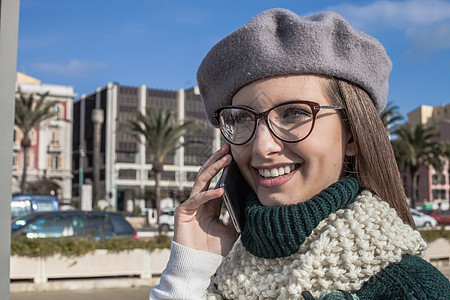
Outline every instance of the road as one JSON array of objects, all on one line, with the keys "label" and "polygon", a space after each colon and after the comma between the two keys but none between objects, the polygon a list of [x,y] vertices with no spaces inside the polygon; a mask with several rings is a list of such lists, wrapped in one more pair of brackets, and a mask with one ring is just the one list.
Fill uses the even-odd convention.
[{"label": "road", "polygon": [[142,300],[148,299],[150,287],[129,287],[131,288],[109,289],[95,289],[71,291],[66,291],[30,292],[11,293],[10,300],[58,300],[62,299],[67,300],[119,300],[128,299],[133,300],[144,299]]}]

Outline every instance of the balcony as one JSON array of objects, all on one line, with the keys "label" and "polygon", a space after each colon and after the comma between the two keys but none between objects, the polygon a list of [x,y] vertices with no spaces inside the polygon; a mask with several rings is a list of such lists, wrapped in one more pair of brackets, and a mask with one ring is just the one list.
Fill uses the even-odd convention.
[{"label": "balcony", "polygon": [[62,152],[62,148],[60,144],[57,142],[51,142],[48,146],[47,152],[50,153],[58,153]]}]

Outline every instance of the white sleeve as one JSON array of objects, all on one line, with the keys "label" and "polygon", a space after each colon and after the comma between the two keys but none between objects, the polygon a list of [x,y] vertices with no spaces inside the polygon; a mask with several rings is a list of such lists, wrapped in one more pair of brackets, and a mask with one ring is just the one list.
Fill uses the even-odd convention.
[{"label": "white sleeve", "polygon": [[160,283],[151,290],[149,300],[166,299],[199,299],[204,298],[212,277],[221,263],[223,258],[221,255],[209,252],[197,250],[184,246],[172,241],[170,258],[166,267],[161,276]]}]

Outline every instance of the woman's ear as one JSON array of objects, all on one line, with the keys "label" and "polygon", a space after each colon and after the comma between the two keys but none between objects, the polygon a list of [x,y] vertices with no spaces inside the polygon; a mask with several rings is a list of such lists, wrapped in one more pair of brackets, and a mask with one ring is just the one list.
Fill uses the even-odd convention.
[{"label": "woman's ear", "polygon": [[357,146],[352,134],[350,133],[348,133],[346,146],[345,147],[345,156],[355,156],[357,153]]}]

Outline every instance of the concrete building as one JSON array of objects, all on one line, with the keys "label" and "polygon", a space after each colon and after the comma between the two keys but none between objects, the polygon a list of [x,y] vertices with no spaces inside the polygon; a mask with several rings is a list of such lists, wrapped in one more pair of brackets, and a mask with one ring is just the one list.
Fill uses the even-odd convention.
[{"label": "concrete building", "polygon": [[[419,170],[417,195],[418,205],[424,205],[435,209],[439,208],[447,209],[449,206],[450,191],[449,160],[447,159],[444,163],[442,171],[438,172],[430,165],[421,166]],[[432,126],[436,129],[436,134],[435,141],[450,141],[450,105],[443,105],[435,107],[423,105],[408,114],[408,123],[414,126],[421,124]],[[403,174],[407,194],[410,198],[412,194],[412,185],[408,176]]]},{"label": "concrete building", "polygon": [[[23,93],[36,95],[34,99],[39,99],[39,94],[49,93],[46,99],[49,101],[57,101],[58,103],[55,107],[58,116],[41,123],[39,127],[32,130],[31,137],[32,145],[28,154],[27,182],[31,183],[35,182],[44,182],[48,183],[52,190],[57,196],[61,204],[70,203],[72,196],[72,140],[73,100],[76,96],[72,86],[68,86],[52,84],[46,84],[37,79],[17,72],[16,92],[20,86]],[[23,156],[20,144],[22,133],[19,129],[15,127],[14,134],[13,155],[12,188],[13,193],[20,192],[20,184],[23,167]]]},{"label": "concrete building", "polygon": [[[196,88],[175,91],[150,89],[144,85],[137,87],[122,86],[116,83],[108,83],[106,87],[100,88],[88,95],[84,95],[74,103],[73,167],[73,188],[74,199],[79,199],[80,191],[80,184],[93,183],[95,191],[94,168],[94,146],[95,142],[93,112],[98,113],[99,109],[103,110],[104,119],[100,129],[100,170],[98,187],[99,191],[97,195],[104,205],[113,207],[118,210],[132,211],[133,204],[142,207],[153,207],[155,181],[152,172],[152,154],[145,144],[137,142],[134,137],[127,133],[125,129],[130,128],[129,120],[135,119],[137,112],[145,113],[147,107],[158,109],[169,109],[176,112],[177,120],[194,120],[197,124],[194,130],[185,137],[185,141],[199,141],[203,143],[189,145],[167,155],[162,176],[162,198],[173,198],[177,200],[185,198],[193,184],[199,168],[214,151],[220,147],[220,132],[209,124],[204,114],[202,101]],[[171,206],[170,201],[161,206]]]}]

